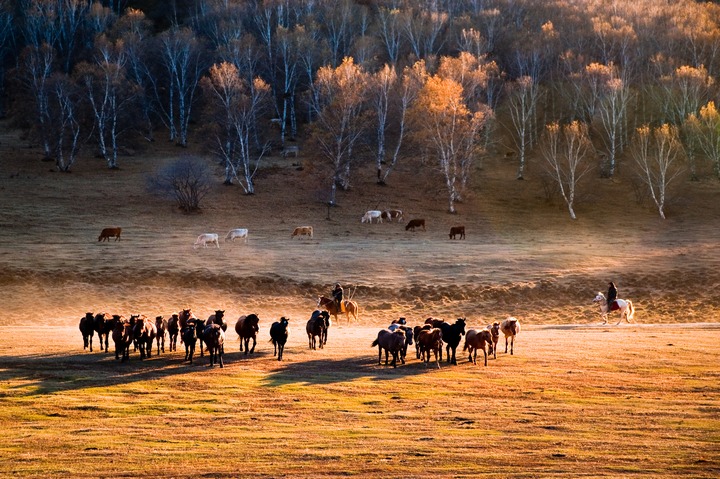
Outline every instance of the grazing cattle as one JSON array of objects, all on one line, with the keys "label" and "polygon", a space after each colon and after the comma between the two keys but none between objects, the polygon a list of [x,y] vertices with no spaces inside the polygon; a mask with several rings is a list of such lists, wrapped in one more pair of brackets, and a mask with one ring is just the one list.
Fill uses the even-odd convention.
[{"label": "grazing cattle", "polygon": [[460,240],[465,239],[465,227],[463,226],[454,226],[450,228],[449,238],[454,240],[458,235]]},{"label": "grazing cattle", "polygon": [[312,314],[306,325],[306,331],[308,336],[309,348],[315,350],[319,344],[319,349],[323,349],[327,339],[327,331],[331,324],[330,315],[327,311],[323,311],[315,310]]},{"label": "grazing cattle", "polygon": [[500,329],[505,336],[505,353],[507,353],[508,347],[508,338],[510,338],[510,354],[513,355],[513,349],[515,336],[520,332],[520,324],[519,320],[513,317],[509,317],[500,323]]},{"label": "grazing cattle", "polygon": [[181,337],[181,341],[185,344],[185,361],[189,361],[191,365],[193,361],[193,357],[197,341],[197,330],[194,319],[191,321],[187,322],[185,326],[181,329],[180,333]]},{"label": "grazing cattle", "polygon": [[[451,324],[444,322],[439,326],[442,331],[442,337],[446,345],[447,362],[454,365],[457,365],[456,356],[456,350],[461,340],[461,338],[465,333],[465,318],[458,318],[454,324]],[[442,352],[440,358],[442,361]]]},{"label": "grazing cattle", "polygon": [[372,223],[374,218],[375,221],[376,219],[376,223],[382,223],[382,211],[378,210],[369,210],[363,215],[361,219],[361,223]]},{"label": "grazing cattle", "polygon": [[225,241],[233,241],[233,243],[236,238],[240,238],[244,239],[244,242],[247,243],[248,237],[248,228],[240,228],[238,229],[234,229],[229,231],[225,238]]},{"label": "grazing cattle", "polygon": [[169,351],[176,351],[177,340],[179,333],[180,329],[179,322],[179,318],[178,314],[172,314],[170,318],[167,323],[167,328],[169,343]]},{"label": "grazing cattle", "polygon": [[299,147],[296,145],[287,145],[289,146],[285,146],[281,152],[281,157],[286,158],[291,154],[293,154],[296,159],[299,153]]},{"label": "grazing cattle", "polygon": [[196,241],[193,246],[195,250],[198,246],[202,246],[206,248],[208,244],[215,244],[218,249],[219,245],[218,235],[214,233],[204,233],[206,234],[201,234],[197,237]]},{"label": "grazing cattle", "polygon": [[115,323],[112,335],[113,340],[115,344],[115,358],[116,360],[120,358],[120,354],[122,354],[122,363],[129,358],[129,348],[133,341],[133,333],[132,326],[128,320],[120,320]]},{"label": "grazing cattle", "polygon": [[281,317],[279,321],[272,323],[270,330],[270,342],[272,342],[274,346],[274,351],[273,356],[277,355],[278,361],[282,361],[282,357],[289,333],[288,328],[289,318]]},{"label": "grazing cattle", "polygon": [[484,365],[487,366],[487,361],[488,351],[486,351],[485,344],[487,344],[489,348],[492,343],[492,336],[490,331],[486,329],[478,331],[471,329],[466,333],[463,351],[469,351],[468,360],[476,365],[477,350],[482,350],[484,355]]},{"label": "grazing cattle", "polygon": [[224,366],[223,358],[224,352],[224,346],[225,334],[222,328],[219,324],[210,324],[205,327],[203,334],[203,338],[206,343],[210,358],[210,362],[209,366],[212,367],[217,361],[222,369]]},{"label": "grazing cattle", "polygon": [[424,232],[426,230],[425,225],[425,220],[423,219],[413,219],[408,222],[408,223],[405,228],[406,232],[408,230],[415,231],[415,228],[420,228],[421,226]]},{"label": "grazing cattle", "polygon": [[140,360],[151,357],[153,343],[155,340],[157,333],[156,328],[154,323],[143,316],[139,315],[132,315],[130,321],[132,325],[134,318],[133,333],[133,337],[140,351]]},{"label": "grazing cattle", "polygon": [[114,237],[116,242],[121,239],[121,234],[122,228],[118,227],[113,227],[109,228],[103,228],[98,238],[98,242],[105,241],[109,241],[111,237]]},{"label": "grazing cattle", "polygon": [[398,366],[396,365],[399,356],[403,365],[405,362],[401,355],[402,350],[405,344],[405,331],[399,329],[395,331],[385,329],[379,331],[377,337],[370,346],[373,347],[378,346],[378,365],[381,365],[382,351],[385,350],[385,365],[388,365],[389,358],[389,354],[393,356],[392,365],[394,367]]},{"label": "grazing cattle", "polygon": [[223,332],[226,332],[228,327],[227,323],[224,319],[224,310],[216,310],[215,313],[211,314],[208,318],[206,325],[217,324],[221,326]]},{"label": "grazing cattle", "polygon": [[[335,317],[336,323],[338,320],[338,314],[342,314],[340,310],[339,312],[334,298],[328,298],[324,296],[320,296],[318,299],[317,306],[326,310]],[[348,323],[350,323],[350,316],[352,315],[355,320],[358,321],[359,307],[357,302],[350,300],[343,300],[343,305]]]},{"label": "grazing cattle", "polygon": [[83,337],[84,349],[89,349],[92,353],[92,342],[95,330],[94,326],[95,326],[93,313],[87,312],[85,316],[81,318],[79,325],[79,329]]},{"label": "grazing cattle", "polygon": [[[249,353],[254,353],[257,340],[257,335],[259,331],[259,317],[255,314],[246,315],[240,316],[235,325],[235,330],[240,338],[240,351],[243,351],[243,342],[244,344],[245,356]],[[249,342],[251,338],[253,342],[252,348],[249,350]]]},{"label": "grazing cattle", "polygon": [[302,226],[300,227],[296,227],[292,233],[290,238],[297,236],[308,236],[313,239],[313,227],[311,226]]},{"label": "grazing cattle", "polygon": [[164,319],[164,316],[157,316],[155,321],[156,331],[157,355],[159,355],[161,351],[164,353],[165,339],[166,333],[168,329],[168,321]]},{"label": "grazing cattle", "polygon": [[394,219],[398,222],[403,221],[403,211],[398,209],[389,209],[382,212],[381,219],[387,219],[391,223]]},{"label": "grazing cattle", "polygon": [[420,331],[416,340],[420,345],[421,358],[425,363],[427,368],[430,358],[430,352],[434,353],[436,364],[439,370],[440,366],[439,362],[441,359],[443,340],[443,334],[440,328],[422,328]]},{"label": "grazing cattle", "polygon": [[500,328],[500,322],[494,322],[491,324],[486,326],[486,330],[490,331],[491,335],[491,342],[488,348],[488,354],[493,354],[494,359],[498,358],[496,354],[497,350],[497,344],[499,340]]}]

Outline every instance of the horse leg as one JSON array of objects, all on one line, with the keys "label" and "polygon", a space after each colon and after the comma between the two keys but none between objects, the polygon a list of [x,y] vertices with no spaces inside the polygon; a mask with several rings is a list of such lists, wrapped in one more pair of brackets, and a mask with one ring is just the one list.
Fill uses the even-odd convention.
[{"label": "horse leg", "polygon": [[253,344],[252,348],[250,352],[250,353],[254,353],[255,348],[256,344],[256,336],[253,336],[252,338]]},{"label": "horse leg", "polygon": [[514,336],[515,338],[514,334],[511,338],[510,350],[510,354],[513,355],[514,341]]},{"label": "horse leg", "polygon": [[284,345],[280,344],[278,350],[279,348],[278,355],[278,361],[282,361],[282,355],[284,347]]},{"label": "horse leg", "polygon": [[393,359],[392,364],[393,368],[396,368],[397,366],[397,359],[398,353],[397,351],[393,351],[392,356],[393,354]]},{"label": "horse leg", "polygon": [[219,361],[220,367],[223,368],[224,368],[223,354],[224,353],[222,344],[218,349]]}]

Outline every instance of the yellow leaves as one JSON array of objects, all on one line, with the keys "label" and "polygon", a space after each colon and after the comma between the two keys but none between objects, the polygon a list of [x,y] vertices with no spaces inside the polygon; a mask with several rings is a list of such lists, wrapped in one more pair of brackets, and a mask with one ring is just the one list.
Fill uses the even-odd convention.
[{"label": "yellow leaves", "polygon": [[429,78],[421,91],[418,103],[427,110],[428,113],[435,115],[441,114],[442,115],[451,113],[459,116],[469,115],[469,111],[462,100],[463,90],[462,86],[457,82],[448,78],[441,78],[438,74]]},{"label": "yellow leaves", "polygon": [[700,109],[700,118],[705,122],[711,122],[715,123],[720,122],[720,114],[716,108],[714,101],[710,101]]}]

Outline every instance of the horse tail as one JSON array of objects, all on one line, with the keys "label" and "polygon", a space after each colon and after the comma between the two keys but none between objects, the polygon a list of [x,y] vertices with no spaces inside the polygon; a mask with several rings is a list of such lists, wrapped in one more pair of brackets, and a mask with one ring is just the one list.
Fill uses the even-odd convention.
[{"label": "horse tail", "polygon": [[627,319],[632,321],[635,311],[632,301],[628,300],[626,300],[628,304],[628,308]]},{"label": "horse tail", "polygon": [[378,341],[376,338],[376,341],[375,339],[371,345],[371,347],[374,347],[378,345]]}]

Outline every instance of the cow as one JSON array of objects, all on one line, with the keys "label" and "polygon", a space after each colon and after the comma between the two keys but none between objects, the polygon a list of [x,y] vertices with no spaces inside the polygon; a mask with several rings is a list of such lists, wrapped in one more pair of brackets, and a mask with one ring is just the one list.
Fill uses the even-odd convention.
[{"label": "cow", "polygon": [[113,227],[109,228],[103,228],[98,238],[98,242],[107,241],[109,242],[111,237],[114,237],[116,242],[121,239],[121,234],[122,228],[118,227]]},{"label": "cow", "polygon": [[305,235],[311,237],[309,238],[313,238],[313,227],[311,226],[303,226],[299,227],[296,227],[291,235],[291,238],[297,236],[301,236]]},{"label": "cow", "polygon": [[193,248],[196,249],[197,247],[202,245],[203,247],[207,248],[208,243],[213,244],[219,249],[219,244],[218,235],[214,233],[206,233],[198,236],[195,243],[194,242]]},{"label": "cow", "polygon": [[378,210],[369,210],[361,217],[361,223],[372,223],[374,218],[377,223],[382,223],[382,211]]},{"label": "cow", "polygon": [[403,214],[402,210],[396,209],[389,209],[383,211],[381,217],[382,219],[386,219],[390,222],[394,221],[392,220],[397,220],[397,222],[400,222],[403,218]]},{"label": "cow", "polygon": [[286,158],[291,154],[292,154],[297,158],[299,151],[299,147],[296,145],[292,145],[290,146],[285,146],[281,152],[281,157]]},{"label": "cow", "polygon": [[408,222],[408,223],[405,228],[406,232],[408,230],[415,231],[415,227],[416,228],[422,227],[423,231],[425,231],[425,220],[423,219],[413,219]]},{"label": "cow", "polygon": [[465,227],[463,226],[454,226],[450,228],[449,238],[454,240],[458,235],[460,240],[465,239]]},{"label": "cow", "polygon": [[248,228],[239,228],[235,229],[229,231],[225,238],[225,241],[233,241],[238,238],[244,239],[244,242],[247,243],[248,237]]}]

